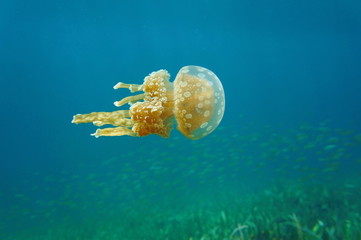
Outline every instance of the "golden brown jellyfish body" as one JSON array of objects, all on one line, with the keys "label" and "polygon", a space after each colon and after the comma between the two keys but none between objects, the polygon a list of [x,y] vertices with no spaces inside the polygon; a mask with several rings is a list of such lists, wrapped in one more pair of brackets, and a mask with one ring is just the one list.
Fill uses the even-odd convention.
[{"label": "golden brown jellyfish body", "polygon": [[176,122],[178,130],[184,135],[192,140],[199,139],[206,136],[214,130],[219,124],[222,119],[224,113],[225,105],[224,91],[221,83],[216,75],[211,71],[205,68],[197,66],[184,66],[178,73],[173,84],[169,82],[170,74],[165,70],[160,70],[152,73],[145,78],[142,85],[119,83],[114,86],[114,89],[123,88],[127,88],[132,92],[143,91],[144,93],[127,97],[113,104],[119,107],[127,103],[131,104],[129,110],[122,110],[111,112],[95,112],[87,114],[81,114],[75,115],[72,122],[77,124],[93,122],[97,126],[102,126],[108,124],[113,125],[113,128],[108,128],[98,129],[93,135],[97,137],[102,136],[119,136],[126,135],[142,137],[151,134],[157,134],[163,137],[169,137],[174,122]]}]

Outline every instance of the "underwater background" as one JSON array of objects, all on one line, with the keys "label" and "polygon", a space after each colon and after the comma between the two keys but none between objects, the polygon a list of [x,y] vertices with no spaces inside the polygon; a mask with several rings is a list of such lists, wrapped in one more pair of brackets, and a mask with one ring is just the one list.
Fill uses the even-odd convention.
[{"label": "underwater background", "polygon": [[[261,0],[107,1],[44,1],[2,0],[0,4],[0,79],[1,135],[0,188],[0,240],[78,239],[172,240],[251,239],[361,239],[361,2],[354,0],[305,0],[301,1]],[[71,124],[73,114],[119,110],[112,103],[130,94],[127,90],[112,90],[118,81],[140,84],[151,71],[168,69],[172,81],[180,68],[187,65],[199,65],[212,70],[222,82],[226,98],[226,108],[223,120],[215,131],[203,139],[191,141],[174,129],[168,139],[153,135],[145,137],[91,137],[96,128],[93,124]]]}]

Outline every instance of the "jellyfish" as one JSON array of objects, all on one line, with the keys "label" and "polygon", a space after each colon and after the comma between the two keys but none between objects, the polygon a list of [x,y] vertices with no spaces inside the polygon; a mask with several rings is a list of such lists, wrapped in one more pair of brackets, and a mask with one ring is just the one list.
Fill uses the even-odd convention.
[{"label": "jellyfish", "polygon": [[120,107],[128,103],[130,106],[129,110],[121,110],[110,112],[94,112],[86,114],[78,114],[73,117],[72,123],[92,123],[98,127],[109,124],[115,127],[98,129],[92,135],[96,137],[105,136],[121,136],[125,135],[142,137],[152,134],[156,134],[166,138],[170,136],[170,133],[176,123],[177,129],[186,137],[193,140],[203,138],[215,130],[221,121],[225,110],[225,97],[223,87],[217,76],[211,71],[203,67],[195,66],[185,66],[180,69],[173,83],[169,82],[170,76],[166,69],[153,72],[146,77],[142,85],[134,84],[128,84],[120,82],[115,85],[113,89],[128,88],[131,93],[143,91],[143,93],[126,97],[118,101],[114,102],[114,106]]}]

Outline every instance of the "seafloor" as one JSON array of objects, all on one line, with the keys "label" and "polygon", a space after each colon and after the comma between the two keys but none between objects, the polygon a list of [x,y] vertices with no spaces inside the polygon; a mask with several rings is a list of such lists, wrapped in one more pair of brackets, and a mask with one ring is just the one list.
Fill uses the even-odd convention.
[{"label": "seafloor", "polygon": [[[34,173],[32,180],[24,180],[24,191],[16,190],[12,195],[1,193],[12,204],[6,209],[1,209],[8,218],[0,223],[1,239],[6,240],[154,240],[240,240],[247,239],[262,240],[271,239],[284,240],[328,239],[361,240],[361,183],[360,172],[361,156],[360,152],[361,136],[357,131],[333,126],[327,122],[318,124],[304,124],[294,127],[261,126],[251,123],[236,132],[224,127],[201,142],[186,140],[178,137],[159,140],[158,147],[150,151],[146,145],[123,155],[91,164],[79,163],[79,172],[63,171],[57,176]],[[33,179],[38,179],[35,186]]]}]

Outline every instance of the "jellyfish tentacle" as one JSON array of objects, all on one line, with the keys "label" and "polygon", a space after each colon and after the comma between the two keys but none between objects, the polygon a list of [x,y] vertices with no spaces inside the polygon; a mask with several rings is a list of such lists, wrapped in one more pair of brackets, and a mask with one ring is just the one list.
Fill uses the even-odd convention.
[{"label": "jellyfish tentacle", "polygon": [[126,118],[120,118],[113,121],[94,121],[93,124],[99,127],[104,125],[109,124],[115,126],[130,127],[134,126],[134,122],[130,119]]},{"label": "jellyfish tentacle", "polygon": [[118,110],[120,111],[108,112],[94,112],[87,114],[78,114],[73,117],[72,123],[77,123],[75,124],[84,123],[88,123],[93,122],[95,125],[100,126],[107,124],[110,124],[116,126],[123,126],[130,127],[134,125],[134,124],[131,119],[127,119],[131,116],[130,111],[131,110]]},{"label": "jellyfish tentacle", "polygon": [[91,134],[91,135],[96,137],[105,136],[121,136],[126,135],[133,136],[137,136],[131,129],[124,127],[118,127],[114,128],[111,128],[97,129],[95,133]]},{"label": "jellyfish tentacle", "polygon": [[143,100],[145,98],[145,94],[137,94],[139,95],[129,96],[124,98],[119,101],[114,102],[114,105],[118,107],[119,107],[127,103],[135,102],[141,100]]},{"label": "jellyfish tentacle", "polygon": [[128,84],[121,82],[117,83],[113,88],[115,89],[124,88],[128,88],[132,94],[133,93],[138,91],[142,91],[143,89],[143,85],[133,84]]}]

